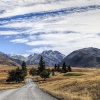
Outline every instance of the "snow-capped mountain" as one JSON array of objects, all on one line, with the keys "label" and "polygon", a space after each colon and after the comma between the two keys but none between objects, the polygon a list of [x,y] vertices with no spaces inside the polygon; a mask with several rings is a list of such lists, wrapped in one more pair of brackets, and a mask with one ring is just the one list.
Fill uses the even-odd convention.
[{"label": "snow-capped mountain", "polygon": [[50,50],[48,51],[43,51],[42,53],[38,54],[36,54],[28,56],[28,59],[27,64],[30,65],[37,65],[39,62],[41,56],[42,56],[47,66],[54,66],[54,64],[59,64],[57,63],[61,62],[61,60],[66,56],[60,53],[61,52],[55,51]]},{"label": "snow-capped mountain", "polygon": [[23,60],[26,61],[27,65],[38,65],[41,55],[42,56],[47,66],[54,66],[54,64],[57,64],[61,62],[65,56],[66,55],[61,54],[60,52],[56,51],[48,50],[50,51],[43,51],[42,53],[38,53],[32,54],[27,57],[25,57],[21,55],[7,55],[11,58],[10,59],[18,63],[19,64],[21,64]]}]

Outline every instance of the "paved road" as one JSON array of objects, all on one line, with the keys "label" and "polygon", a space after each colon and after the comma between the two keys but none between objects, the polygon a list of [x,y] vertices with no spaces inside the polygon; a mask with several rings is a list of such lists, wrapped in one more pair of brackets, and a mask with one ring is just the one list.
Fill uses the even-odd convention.
[{"label": "paved road", "polygon": [[0,100],[57,100],[57,99],[53,97],[46,93],[45,93],[39,89],[37,85],[32,81],[33,80],[29,78],[27,79],[26,80],[26,85],[22,87],[16,89],[12,89],[8,90],[0,91]]}]

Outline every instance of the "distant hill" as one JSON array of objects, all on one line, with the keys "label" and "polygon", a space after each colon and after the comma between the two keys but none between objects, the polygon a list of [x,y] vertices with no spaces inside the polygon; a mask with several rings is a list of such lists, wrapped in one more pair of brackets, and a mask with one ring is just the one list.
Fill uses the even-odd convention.
[{"label": "distant hill", "polygon": [[91,48],[85,48],[78,50],[74,51],[67,56],[61,61],[60,65],[62,65],[63,62],[66,62],[67,65],[75,66],[80,67],[100,67],[100,49],[89,47]]},{"label": "distant hill", "polygon": [[63,58],[64,60],[65,55],[64,55],[57,51],[47,50],[49,51],[42,51],[44,52],[37,54],[39,53],[32,54],[27,57],[24,57],[20,55],[7,55],[11,58],[10,59],[18,63],[19,64],[21,64],[23,60],[26,61],[27,65],[38,65],[41,55],[42,56],[47,66],[54,66],[56,64],[60,63]]},{"label": "distant hill", "polygon": [[1,52],[0,53],[0,65],[4,65],[13,66],[18,66],[20,65],[15,62],[6,57],[6,54],[5,54]]},{"label": "distant hill", "polygon": [[7,55],[8,58],[17,63],[21,65],[22,63],[22,61],[27,61],[27,57],[25,57],[21,55],[17,55],[13,54],[12,56],[12,54],[10,55],[11,54]]}]

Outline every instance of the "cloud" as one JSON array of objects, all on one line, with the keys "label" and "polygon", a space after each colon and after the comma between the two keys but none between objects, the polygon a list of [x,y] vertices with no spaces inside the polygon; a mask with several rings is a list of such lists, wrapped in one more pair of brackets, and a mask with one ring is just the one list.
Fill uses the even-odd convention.
[{"label": "cloud", "polygon": [[23,38],[24,39],[19,39],[11,40],[11,42],[16,43],[24,43],[28,42],[28,40]]},{"label": "cloud", "polygon": [[44,50],[50,50],[50,49],[54,50],[58,50],[65,54],[67,54],[72,51],[80,48],[87,47],[91,46],[100,48],[99,43],[99,39],[100,37],[96,34],[100,32],[100,27],[99,29],[100,23],[99,24],[100,14],[100,1],[96,0],[40,0],[42,1],[36,0],[14,0],[12,4],[12,0],[1,0],[0,3],[0,36],[5,35],[10,36],[8,35],[13,35],[14,37],[15,38],[11,38],[10,43],[21,44],[19,43],[24,44],[34,48],[31,50],[26,50],[29,52],[40,52]]}]

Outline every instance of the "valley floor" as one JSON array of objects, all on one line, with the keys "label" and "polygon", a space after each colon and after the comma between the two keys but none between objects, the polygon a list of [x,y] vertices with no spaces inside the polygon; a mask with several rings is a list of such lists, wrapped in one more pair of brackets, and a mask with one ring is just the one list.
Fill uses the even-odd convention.
[{"label": "valley floor", "polygon": [[45,91],[46,91],[52,94],[62,98],[65,100],[100,100],[100,69],[96,69],[88,68],[87,69],[83,68],[73,68],[73,72],[70,73],[82,74],[82,76],[63,76],[63,74],[58,73],[57,72],[55,76],[51,76],[51,78],[47,79],[46,82],[40,81],[42,80],[38,77],[35,78],[38,80],[39,87]]},{"label": "valley floor", "polygon": [[[34,79],[39,82],[37,82],[40,88],[49,93],[60,98],[63,98],[65,100],[100,100],[100,69],[90,68],[72,68],[73,72],[68,73],[67,72],[65,76],[63,76],[64,74],[59,73],[55,73],[55,76],[49,76],[51,77],[47,79],[45,83],[39,76],[33,77],[29,75],[28,74],[27,78],[29,77],[34,78]],[[7,71],[12,70],[13,67],[0,66],[0,90],[16,88],[21,86],[25,84],[26,83],[14,84],[6,84],[5,81],[6,80],[8,76]]]}]

